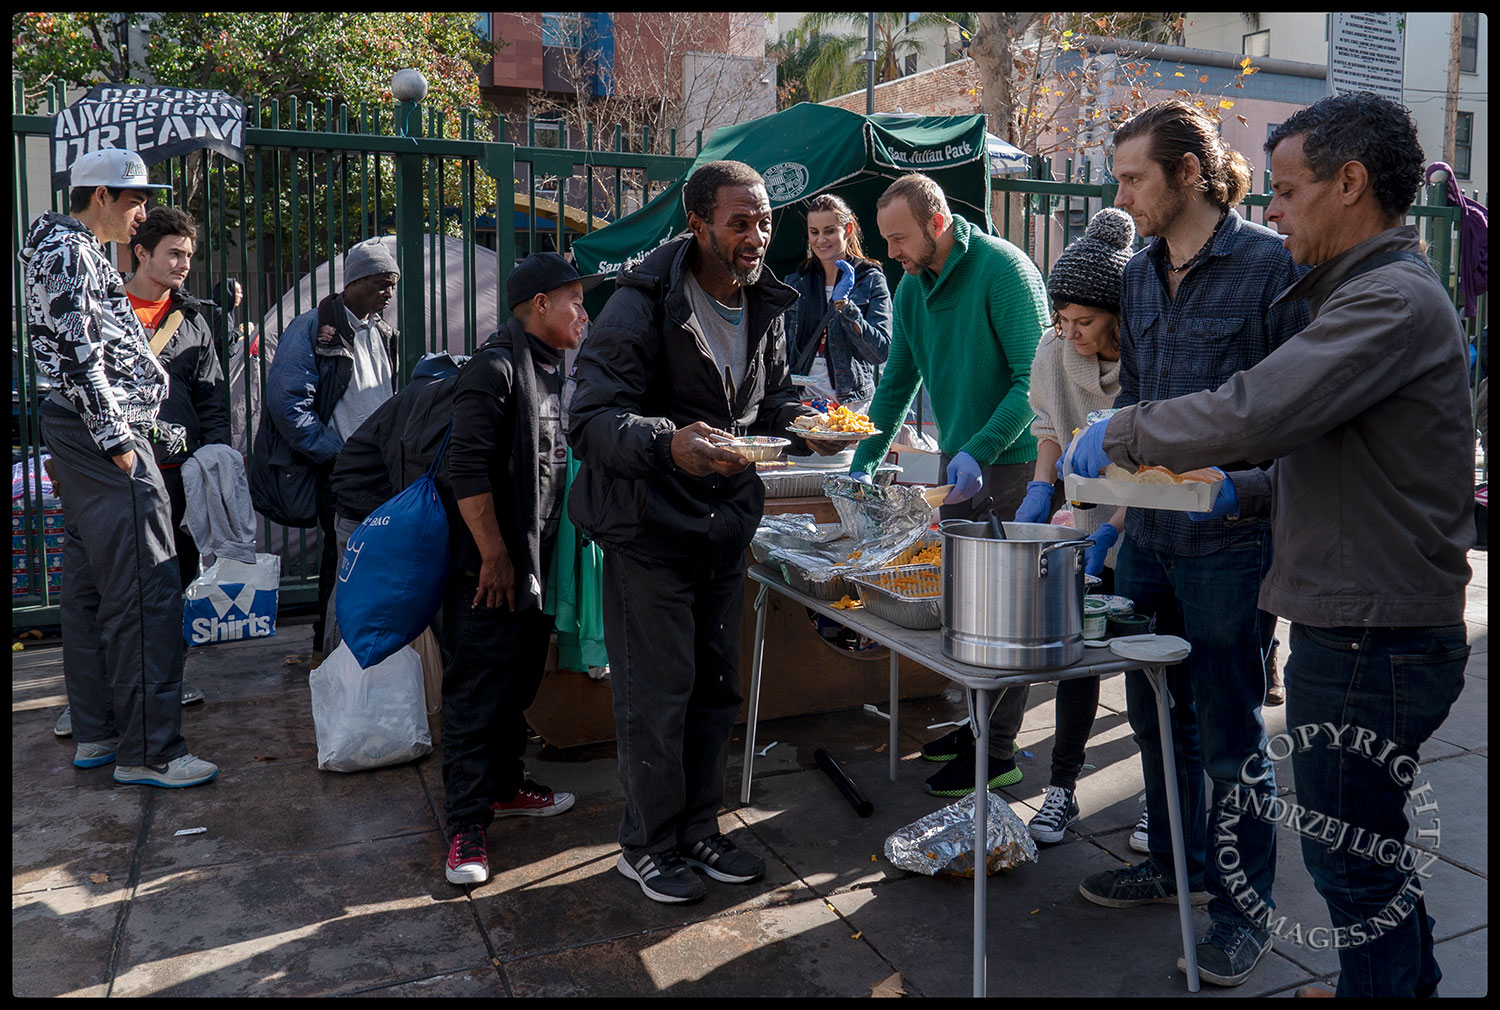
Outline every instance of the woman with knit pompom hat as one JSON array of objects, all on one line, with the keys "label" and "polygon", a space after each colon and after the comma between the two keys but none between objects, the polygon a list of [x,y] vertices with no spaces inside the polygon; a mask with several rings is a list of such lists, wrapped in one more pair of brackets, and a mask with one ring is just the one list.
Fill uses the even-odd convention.
[{"label": "woman with knit pompom hat", "polygon": [[[1036,415],[1031,427],[1038,453],[1034,478],[1014,521],[1047,523],[1053,510],[1055,465],[1076,428],[1086,427],[1089,412],[1111,408],[1120,387],[1119,313],[1123,272],[1136,234],[1130,215],[1114,208],[1105,208],[1092,218],[1083,236],[1067,247],[1053,266],[1047,285],[1053,309],[1053,325],[1043,335],[1032,364],[1029,400]],[[1049,786],[1038,814],[1030,821],[1029,830],[1038,841],[1053,843],[1063,841],[1067,827],[1080,818],[1075,791],[1098,701],[1099,677],[1060,681],[1056,699],[1056,735]],[[1110,592],[1116,540],[1123,526],[1124,509],[1098,506],[1074,511],[1074,527],[1096,541],[1085,554],[1085,573],[1106,579],[1101,591]]]}]

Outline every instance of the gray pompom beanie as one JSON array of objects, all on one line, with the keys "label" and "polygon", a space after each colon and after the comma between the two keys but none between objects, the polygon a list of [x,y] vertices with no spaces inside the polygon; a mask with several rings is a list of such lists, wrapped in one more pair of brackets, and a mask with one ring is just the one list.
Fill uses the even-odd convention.
[{"label": "gray pompom beanie", "polygon": [[1088,224],[1084,236],[1076,240],[1061,253],[1048,278],[1048,293],[1054,307],[1066,304],[1086,305],[1119,313],[1123,272],[1132,254],[1131,245],[1135,236],[1133,221],[1129,215],[1117,208],[1103,208]]}]

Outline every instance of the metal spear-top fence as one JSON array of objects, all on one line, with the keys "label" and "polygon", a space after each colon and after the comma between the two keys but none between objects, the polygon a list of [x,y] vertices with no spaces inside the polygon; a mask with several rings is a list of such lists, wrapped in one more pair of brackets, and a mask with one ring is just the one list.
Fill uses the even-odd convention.
[{"label": "metal spear-top fence", "polygon": [[[576,147],[536,145],[537,133],[571,139],[551,124],[513,125],[464,113],[456,124],[422,104],[341,105],[292,101],[248,101],[243,165],[212,151],[193,152],[152,166],[152,179],[174,186],[165,201],[191,214],[199,231],[188,292],[205,300],[226,280],[242,284],[244,302],[214,316],[235,448],[252,455],[266,377],[280,333],[335,289],[343,254],[354,243],[382,235],[393,242],[402,277],[388,318],[402,332],[396,369],[403,381],[423,352],[443,349],[468,354],[508,315],[502,292],[512,266],[532,250],[566,251],[572,241],[641,206],[664,184],[686,172],[692,157],[650,154],[650,139],[614,131],[610,150],[597,150],[592,131]],[[57,501],[43,494],[41,460],[45,455],[36,408],[49,389],[37,374],[25,319],[19,251],[30,223],[45,210],[66,211],[66,190],[51,190],[47,151],[52,116],[66,103],[60,88],[50,94],[41,115],[24,108],[22,82],[15,81],[13,102],[13,228],[12,449],[19,478],[13,490],[12,621],[19,627],[57,624],[61,526]],[[282,604],[315,600],[320,533],[260,523],[258,548],[283,555]],[[128,250],[111,251],[123,273],[131,268]]]}]

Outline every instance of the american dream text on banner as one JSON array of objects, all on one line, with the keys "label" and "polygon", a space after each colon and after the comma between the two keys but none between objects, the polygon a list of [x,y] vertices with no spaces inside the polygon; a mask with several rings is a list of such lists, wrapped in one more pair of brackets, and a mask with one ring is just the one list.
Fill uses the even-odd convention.
[{"label": "american dream text on banner", "polygon": [[69,185],[68,169],[80,155],[104,148],[121,148],[137,151],[148,165],[200,149],[211,149],[243,165],[246,119],[245,104],[223,91],[155,86],[100,84],[78,101],[53,116],[51,141],[51,171],[53,188],[65,188]]},{"label": "american dream text on banner", "polygon": [[185,595],[183,626],[184,640],[192,646],[275,635],[280,577],[280,556],[270,554],[257,554],[255,565],[228,559],[219,559],[191,583]]}]

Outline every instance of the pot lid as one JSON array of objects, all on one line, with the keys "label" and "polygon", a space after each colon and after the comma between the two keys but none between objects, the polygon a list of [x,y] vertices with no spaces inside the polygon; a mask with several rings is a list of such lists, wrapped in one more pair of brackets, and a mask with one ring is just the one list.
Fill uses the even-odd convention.
[{"label": "pot lid", "polygon": [[1185,640],[1177,636],[1148,634],[1114,638],[1109,641],[1111,651],[1123,658],[1158,663],[1173,663],[1185,658],[1191,651],[1191,645]]}]

